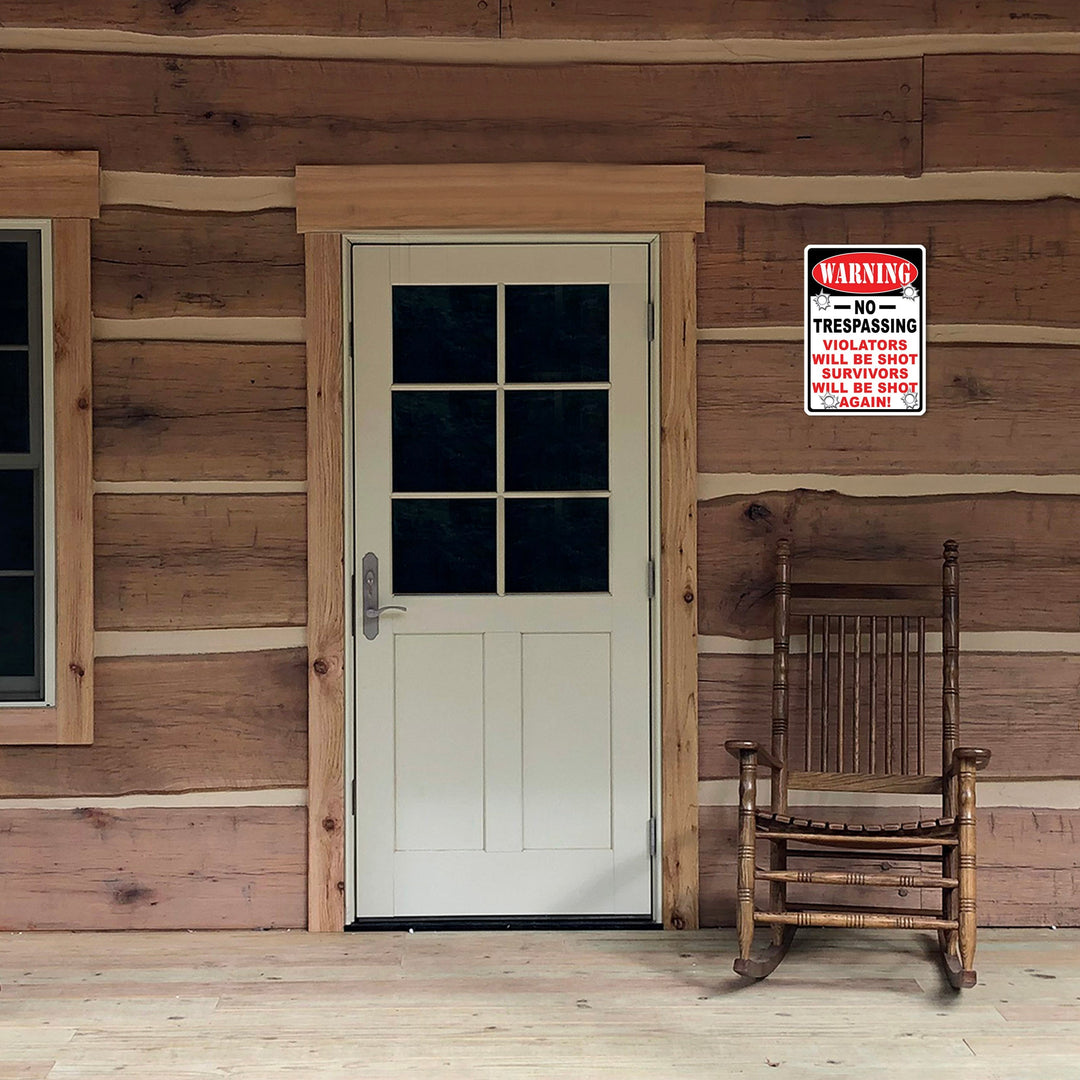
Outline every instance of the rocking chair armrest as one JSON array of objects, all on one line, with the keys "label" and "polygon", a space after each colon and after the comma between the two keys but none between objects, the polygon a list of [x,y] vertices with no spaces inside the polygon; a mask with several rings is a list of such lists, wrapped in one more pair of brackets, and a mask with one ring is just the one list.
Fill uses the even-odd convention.
[{"label": "rocking chair armrest", "polygon": [[967,761],[973,762],[976,771],[982,770],[989,764],[991,757],[991,751],[981,748],[959,747],[954,749],[952,760],[947,770],[947,777],[958,773],[962,762]]},{"label": "rocking chair armrest", "polygon": [[766,767],[774,771],[783,771],[784,765],[773,754],[754,741],[729,740],[724,743],[727,752],[740,761],[744,753],[751,753]]}]

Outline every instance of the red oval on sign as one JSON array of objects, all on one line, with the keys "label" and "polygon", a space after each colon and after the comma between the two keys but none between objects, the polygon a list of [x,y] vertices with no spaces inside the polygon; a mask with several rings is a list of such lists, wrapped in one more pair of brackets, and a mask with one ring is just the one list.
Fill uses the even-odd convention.
[{"label": "red oval on sign", "polygon": [[847,293],[870,294],[893,292],[915,281],[918,276],[917,267],[907,259],[886,253],[869,251],[837,255],[822,260],[813,267],[812,274],[814,280],[824,287]]}]

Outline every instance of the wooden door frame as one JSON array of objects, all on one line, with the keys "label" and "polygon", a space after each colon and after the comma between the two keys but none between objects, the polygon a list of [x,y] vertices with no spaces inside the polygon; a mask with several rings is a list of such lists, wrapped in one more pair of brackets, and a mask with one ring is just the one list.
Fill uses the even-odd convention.
[{"label": "wooden door frame", "polygon": [[704,230],[705,182],[704,166],[619,166],[553,163],[419,166],[299,166],[296,170],[297,227],[305,239],[307,378],[308,735],[308,930],[341,931],[345,916],[345,682],[346,678],[344,368],[343,234],[368,230],[463,230],[544,233],[660,233],[660,609],[661,888],[663,924],[671,929],[698,927],[698,784],[696,473],[696,234]]}]

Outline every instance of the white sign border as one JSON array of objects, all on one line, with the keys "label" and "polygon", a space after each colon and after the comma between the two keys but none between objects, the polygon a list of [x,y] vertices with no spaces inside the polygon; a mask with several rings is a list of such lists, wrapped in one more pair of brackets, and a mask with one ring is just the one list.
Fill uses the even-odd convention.
[{"label": "white sign border", "polygon": [[[927,386],[926,382],[927,362],[926,356],[927,268],[928,261],[926,245],[886,242],[874,244],[811,243],[804,246],[803,281],[803,307],[804,317],[803,362],[804,385],[803,402],[804,413],[811,417],[834,416],[919,417],[926,415],[927,401]],[[811,368],[810,341],[809,250],[824,247],[847,248],[854,252],[862,251],[873,252],[876,248],[917,249],[922,252],[922,263],[920,293],[921,308],[920,329],[920,363],[919,384],[921,388],[918,410],[876,409],[810,410]]]}]

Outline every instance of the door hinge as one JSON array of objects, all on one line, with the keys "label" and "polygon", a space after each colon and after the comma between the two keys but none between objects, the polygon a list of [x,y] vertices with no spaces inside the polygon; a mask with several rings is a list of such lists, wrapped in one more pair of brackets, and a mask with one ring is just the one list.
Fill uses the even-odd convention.
[{"label": "door hinge", "polygon": [[647,301],[647,327],[648,339],[650,342],[654,340],[656,332],[655,305],[653,301]]},{"label": "door hinge", "polygon": [[356,574],[351,575],[350,592],[350,612],[351,636],[355,638],[356,634]]},{"label": "door hinge", "polygon": [[355,818],[357,811],[357,783],[355,777],[351,781],[351,802],[352,814]]},{"label": "door hinge", "polygon": [[655,580],[655,562],[651,557],[647,563],[647,596],[650,600],[654,598],[656,589]]},{"label": "door hinge", "polygon": [[355,347],[354,324],[353,320],[351,318],[348,325],[348,354],[351,359],[355,359],[355,355],[354,351]]},{"label": "door hinge", "polygon": [[656,857],[658,845],[657,828],[657,818],[651,817],[648,821],[647,826],[648,844],[650,857]]}]

